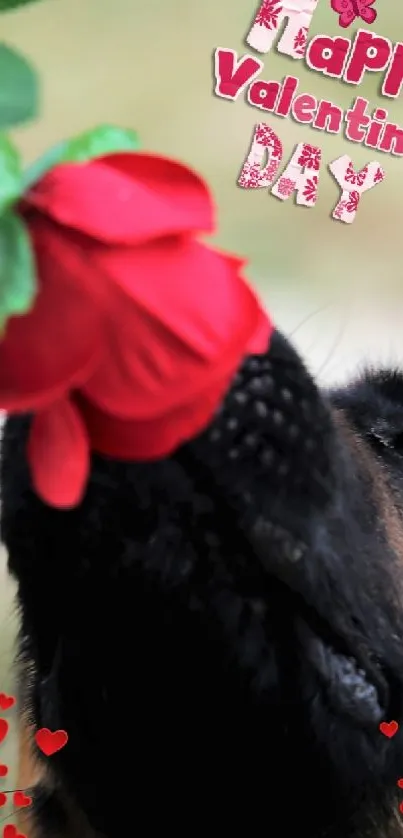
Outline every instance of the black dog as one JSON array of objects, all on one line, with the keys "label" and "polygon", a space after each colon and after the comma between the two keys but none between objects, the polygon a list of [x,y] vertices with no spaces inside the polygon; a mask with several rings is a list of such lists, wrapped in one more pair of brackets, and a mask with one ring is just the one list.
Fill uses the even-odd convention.
[{"label": "black dog", "polygon": [[[403,833],[396,780],[403,774],[403,745],[401,729],[390,740],[379,731],[380,722],[403,719],[403,376],[393,371],[369,372],[351,386],[331,393],[320,392],[289,342],[276,332],[267,355],[246,360],[214,421],[205,432],[164,461],[129,465],[94,456],[87,494],[80,507],[66,513],[46,507],[32,492],[25,452],[30,417],[10,418],[5,425],[2,459],[2,535],[17,582],[21,617],[21,720],[39,771],[28,832],[30,837],[151,835],[159,828],[188,836],[199,830],[247,830],[247,836],[304,834],[311,838],[395,838]],[[69,744],[51,758],[43,757],[33,743],[34,728],[66,729]]]}]

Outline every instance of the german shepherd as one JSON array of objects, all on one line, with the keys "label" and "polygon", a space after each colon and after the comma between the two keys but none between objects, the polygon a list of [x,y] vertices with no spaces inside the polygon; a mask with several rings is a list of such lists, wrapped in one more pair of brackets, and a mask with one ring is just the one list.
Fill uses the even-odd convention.
[{"label": "german shepherd", "polygon": [[[33,804],[20,819],[19,829],[30,838],[117,838],[154,835],[158,829],[188,836],[207,831],[228,835],[239,829],[248,836],[306,835],[310,838],[396,838],[403,835],[398,779],[403,773],[403,728],[390,738],[381,733],[380,724],[394,720],[403,726],[403,375],[394,369],[368,370],[345,388],[321,391],[287,338],[275,331],[266,355],[247,357],[209,428],[164,460],[147,463],[125,463],[94,455],[87,492],[79,507],[63,512],[47,506],[33,492],[25,453],[30,416],[7,418],[1,447],[2,535],[17,584],[21,623],[19,666],[20,678],[21,764],[19,787],[32,788]],[[41,727],[68,732],[68,745],[49,758],[35,746],[34,732]]]}]

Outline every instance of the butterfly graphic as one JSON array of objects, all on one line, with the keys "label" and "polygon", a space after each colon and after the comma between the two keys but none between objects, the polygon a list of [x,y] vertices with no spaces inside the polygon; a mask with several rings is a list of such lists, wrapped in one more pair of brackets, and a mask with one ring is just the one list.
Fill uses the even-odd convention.
[{"label": "butterfly graphic", "polygon": [[353,23],[355,19],[360,18],[369,24],[373,23],[377,17],[377,11],[371,8],[376,1],[377,0],[331,0],[331,8],[337,13],[339,13],[339,25],[344,28],[348,27]]}]

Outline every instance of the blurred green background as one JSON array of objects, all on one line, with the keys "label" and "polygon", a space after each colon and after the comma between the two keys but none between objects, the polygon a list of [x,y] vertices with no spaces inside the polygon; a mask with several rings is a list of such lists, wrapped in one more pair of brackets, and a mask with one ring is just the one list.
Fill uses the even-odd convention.
[{"label": "blurred green background", "polygon": [[[398,361],[402,353],[403,300],[402,261],[403,160],[358,145],[252,108],[241,98],[234,103],[213,96],[212,51],[218,46],[234,48],[240,55],[247,51],[244,41],[257,8],[256,0],[93,0],[45,0],[1,17],[1,40],[21,50],[36,66],[44,83],[41,120],[13,133],[28,163],[58,140],[105,121],[137,129],[144,148],[172,155],[196,168],[208,181],[216,197],[218,225],[217,244],[249,258],[248,276],[261,292],[277,324],[293,338],[315,373],[325,380],[341,379],[363,361]],[[325,164],[348,152],[357,167],[376,158],[386,170],[386,182],[364,195],[355,222],[349,226],[330,219],[339,196],[339,187],[324,167],[321,177],[319,199],[315,209],[297,208],[292,201],[279,202],[265,190],[240,190],[235,183],[250,145],[254,125],[263,119],[277,131],[285,147],[285,163],[297,142],[306,141],[321,145]],[[281,80],[287,73],[300,76],[300,92],[310,92],[348,108],[358,92],[356,87],[325,78],[275,51],[264,56],[263,79]],[[13,587],[4,570],[1,583],[0,690],[13,690],[11,659],[17,622],[12,603]],[[403,41],[403,5],[395,0],[377,0],[378,19],[371,29],[392,39]],[[380,75],[368,76],[358,91],[374,104],[389,110],[389,120],[403,125],[403,98],[391,100],[378,97]],[[319,32],[344,35],[328,0],[321,0],[310,30],[310,37]],[[14,760],[14,732],[1,747],[1,761]],[[353,38],[358,24],[346,32]]]}]

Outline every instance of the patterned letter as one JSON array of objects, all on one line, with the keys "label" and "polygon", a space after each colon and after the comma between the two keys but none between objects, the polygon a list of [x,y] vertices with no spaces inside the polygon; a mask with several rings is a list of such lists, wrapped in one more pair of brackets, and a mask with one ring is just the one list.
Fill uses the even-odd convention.
[{"label": "patterned letter", "polygon": [[355,218],[360,200],[362,194],[384,180],[385,176],[385,172],[376,161],[368,164],[360,171],[356,172],[352,162],[348,155],[344,155],[329,164],[329,168],[340,187],[342,192],[341,196],[332,217],[345,223],[352,223]]},{"label": "patterned letter", "polygon": [[287,199],[297,190],[296,204],[312,208],[316,203],[319,178],[319,173],[321,162],[321,149],[306,143],[299,143],[288,164],[282,175],[276,183],[271,191],[273,195],[283,201]]},{"label": "patterned letter", "polygon": [[[238,185],[246,189],[268,187],[273,183],[282,160],[283,150],[282,144],[278,136],[269,126],[264,123],[259,123],[255,128],[254,134],[249,152],[238,179]],[[262,162],[266,152],[268,157],[266,165],[262,168]]]},{"label": "patterned letter", "polygon": [[302,58],[305,54],[308,32],[314,12],[319,0],[263,0],[257,13],[246,40],[249,45],[258,52],[267,53],[272,47],[285,18],[288,19],[284,32],[277,45],[277,51],[297,59]]}]

